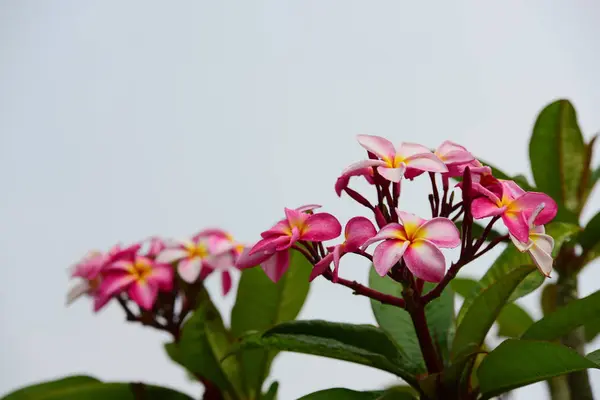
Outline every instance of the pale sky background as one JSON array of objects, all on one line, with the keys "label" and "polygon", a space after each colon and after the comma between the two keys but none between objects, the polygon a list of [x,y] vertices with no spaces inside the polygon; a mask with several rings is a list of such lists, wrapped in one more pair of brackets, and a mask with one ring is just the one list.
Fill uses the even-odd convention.
[{"label": "pale sky background", "polygon": [[[363,210],[345,198],[337,199],[332,186],[343,167],[365,155],[353,138],[359,133],[379,134],[395,141],[417,141],[433,148],[446,138],[462,143],[476,155],[502,166],[509,173],[528,172],[527,146],[534,117],[545,104],[560,96],[574,100],[587,139],[600,129],[600,60],[598,53],[600,7],[595,1],[450,1],[446,2],[370,1],[42,1],[0,1],[0,178],[4,189],[1,199],[0,284],[1,347],[0,394],[32,382],[79,372],[107,380],[139,380],[170,386],[197,396],[201,387],[188,381],[180,367],[168,362],[161,346],[168,336],[127,322],[116,304],[93,316],[88,300],[64,308],[68,266],[91,248],[106,249],[116,241],[131,242],[152,234],[183,236],[213,225],[228,229],[239,239],[249,243],[281,216],[283,207],[319,202],[343,221]],[[369,368],[317,357],[284,353],[273,364],[272,377],[280,382],[280,399],[287,400],[327,387],[375,389],[395,382],[392,375]],[[314,283],[300,318],[366,323],[374,322],[368,301],[320,279]],[[404,185],[402,208],[427,216],[426,180]],[[367,265],[350,256],[342,266],[341,275],[366,282]],[[586,295],[600,286],[599,262],[581,276],[582,293]],[[546,398],[544,383],[517,390],[516,399]],[[220,299],[216,279],[208,284],[227,321],[233,298]],[[466,268],[465,275],[481,275],[495,256],[491,254]],[[537,293],[520,301],[539,317]],[[596,392],[600,394],[600,372],[592,372]],[[600,190],[595,191],[590,203],[600,205]],[[584,221],[594,214],[585,210]],[[600,347],[598,340],[588,350]]]}]

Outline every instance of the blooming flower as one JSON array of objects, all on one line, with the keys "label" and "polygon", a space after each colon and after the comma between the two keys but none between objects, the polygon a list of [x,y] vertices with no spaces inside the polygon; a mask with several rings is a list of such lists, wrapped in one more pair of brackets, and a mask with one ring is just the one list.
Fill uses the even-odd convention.
[{"label": "blooming flower", "polygon": [[[448,169],[448,172],[444,173],[444,176],[451,177],[463,175],[461,172],[457,174],[461,167],[462,167],[463,172],[466,165],[476,160],[473,155],[463,146],[448,140],[442,143],[434,152],[438,159],[444,163]],[[421,170],[412,168],[408,168],[404,176],[408,179],[413,179],[424,172]]]},{"label": "blooming flower", "polygon": [[520,241],[526,243],[528,242],[530,227],[525,214],[531,215],[536,208],[544,203],[543,209],[537,214],[533,223],[537,226],[542,225],[552,220],[556,214],[557,210],[557,205],[551,197],[543,193],[535,192],[526,192],[512,181],[497,180],[497,184],[485,186],[479,185],[474,185],[484,196],[474,199],[472,203],[472,213],[474,218],[479,219],[488,217],[501,215],[503,222],[511,234]]},{"label": "blooming flower", "polygon": [[425,220],[413,214],[397,211],[402,224],[391,223],[382,228],[378,234],[364,243],[362,249],[367,248],[370,244],[384,240],[376,248],[373,255],[373,262],[375,269],[380,276],[385,276],[396,263],[403,259],[408,269],[418,278],[431,282],[440,282],[445,274],[445,260],[444,256],[439,248],[454,248],[461,244],[459,231],[449,219],[440,217],[429,220]]},{"label": "blooming flower", "polygon": [[362,176],[366,179],[369,184],[374,184],[373,173],[373,169],[370,167],[364,167],[366,168],[355,169],[347,173],[342,175],[336,180],[335,189],[336,193],[340,198],[342,193],[348,186],[350,178],[356,176]]},{"label": "blooming flower", "polygon": [[244,251],[240,256],[237,262],[237,267],[241,269],[252,267],[260,264],[267,275],[272,281],[277,282],[289,266],[290,255],[289,250],[294,243],[300,240],[319,242],[336,238],[341,232],[341,225],[333,215],[326,213],[318,213],[310,214],[298,210],[313,212],[314,206],[308,210],[305,206],[295,210],[286,208],[285,212],[286,218],[280,221],[271,228],[261,234],[262,239],[249,250]]},{"label": "blooming flower", "polygon": [[552,252],[554,245],[554,239],[550,236],[546,234],[543,226],[535,226],[535,220],[546,205],[542,204],[537,207],[528,219],[529,231],[528,241],[526,242],[519,241],[515,236],[509,233],[510,238],[517,249],[521,252],[529,252],[532,259],[540,271],[547,277],[549,277],[552,269],[553,263]]},{"label": "blooming flower", "polygon": [[129,257],[112,262],[104,267],[104,277],[98,290],[101,297],[110,298],[116,294],[126,290],[130,299],[136,303],[142,308],[148,310],[152,309],[159,291],[171,291],[173,286],[173,269],[170,265],[158,263],[147,257],[135,254],[131,254]]},{"label": "blooming flower", "polygon": [[311,273],[310,280],[311,281],[324,272],[333,260],[334,265],[333,278],[333,282],[337,282],[340,258],[345,254],[353,252],[359,249],[366,241],[374,236],[377,232],[370,220],[361,216],[350,219],[346,225],[344,233],[346,241],[333,247],[328,248],[329,252],[324,258],[315,265]]},{"label": "blooming flower", "polygon": [[347,174],[355,170],[367,167],[376,167],[379,174],[386,179],[392,182],[400,182],[408,168],[421,171],[438,172],[442,173],[448,171],[446,165],[435,155],[430,150],[424,146],[412,143],[401,143],[397,151],[391,142],[381,137],[368,135],[358,135],[357,139],[361,145],[369,152],[377,156],[377,160],[370,159],[361,161],[351,165],[344,171],[342,175]]}]

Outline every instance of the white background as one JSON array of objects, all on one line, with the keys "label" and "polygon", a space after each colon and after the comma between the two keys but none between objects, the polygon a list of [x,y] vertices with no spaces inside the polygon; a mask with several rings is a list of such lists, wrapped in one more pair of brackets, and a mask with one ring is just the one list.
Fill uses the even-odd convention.
[{"label": "white background", "polygon": [[[95,316],[86,300],[66,309],[67,267],[91,248],[105,249],[117,241],[129,242],[154,234],[179,237],[209,226],[222,226],[249,243],[281,216],[283,207],[317,202],[344,221],[363,209],[335,196],[333,185],[342,168],[365,155],[353,138],[359,133],[379,134],[395,141],[417,141],[434,148],[445,138],[460,142],[477,155],[512,173],[528,172],[527,144],[535,115],[546,103],[558,97],[569,97],[575,104],[587,139],[600,128],[600,59],[597,53],[600,9],[594,1],[456,1],[433,4],[402,1],[95,1],[0,1],[0,219],[1,225],[0,258],[0,393],[39,380],[83,372],[107,380],[141,380],[167,385],[197,395],[202,388],[188,381],[180,368],[168,362],[161,345],[168,337],[151,329],[125,323],[120,309],[113,305]],[[285,353],[274,362],[272,377],[280,382],[280,399],[293,399],[316,390],[336,386],[367,390],[394,383],[392,375],[365,367],[316,357]],[[347,289],[316,280],[300,317],[367,323],[374,322],[367,299],[352,296]],[[402,208],[427,216],[427,180],[404,185]],[[349,256],[340,270],[344,277],[366,281],[367,265]],[[598,262],[580,277],[583,295],[599,287]],[[544,383],[518,390],[517,399],[545,398]],[[493,254],[466,268],[465,275],[480,276],[494,258]],[[234,298],[219,299],[217,280],[208,284],[227,319]],[[521,300],[535,316],[540,316],[537,293]],[[592,372],[595,390],[600,393],[600,374]],[[600,192],[596,190],[589,203],[600,205]],[[582,220],[586,221],[594,214],[588,208]]]}]

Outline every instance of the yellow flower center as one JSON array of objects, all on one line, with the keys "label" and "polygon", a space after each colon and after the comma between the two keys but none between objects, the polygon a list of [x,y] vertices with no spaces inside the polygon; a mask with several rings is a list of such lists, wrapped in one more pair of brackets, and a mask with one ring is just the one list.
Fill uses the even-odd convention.
[{"label": "yellow flower center", "polygon": [[203,243],[199,243],[195,245],[191,244],[186,246],[186,250],[188,253],[188,257],[192,258],[197,257],[202,259],[207,257],[208,255],[208,250],[205,244]]},{"label": "yellow flower center", "polygon": [[144,281],[150,275],[152,271],[152,267],[148,260],[142,258],[138,258],[132,265],[132,269],[131,273],[135,276],[137,281]]}]

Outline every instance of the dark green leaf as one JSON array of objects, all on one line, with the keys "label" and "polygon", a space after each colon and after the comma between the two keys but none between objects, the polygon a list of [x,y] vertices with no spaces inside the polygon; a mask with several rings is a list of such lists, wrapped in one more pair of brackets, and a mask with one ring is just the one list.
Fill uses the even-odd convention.
[{"label": "dark green leaf", "polygon": [[544,286],[541,296],[541,304],[542,310],[544,315],[547,315],[555,311],[557,307],[557,288],[556,284],[551,283]]},{"label": "dark green leaf", "polygon": [[487,399],[507,391],[556,376],[589,368],[598,368],[597,364],[591,358],[586,358],[568,347],[550,342],[508,339],[491,352],[485,358],[478,369],[477,374],[483,399]]},{"label": "dark green leaf", "polygon": [[[476,295],[482,292],[493,283],[511,271],[523,265],[532,265],[533,263],[528,253],[522,253],[510,242],[506,249],[502,252],[477,284],[468,297],[466,297],[458,314],[457,323],[459,324],[473,301]],[[557,254],[564,241],[577,232],[580,228],[574,225],[557,222],[552,222],[546,226],[546,233],[553,237],[555,241],[555,247],[552,255]],[[513,293],[510,302],[530,293],[542,284],[544,279],[541,273],[536,273],[532,272],[520,285]]]},{"label": "dark green leaf", "polygon": [[[300,398],[299,400],[377,400],[383,395],[383,391],[374,391],[364,392],[356,391],[344,388],[334,388],[330,389],[323,390],[306,395]],[[401,400],[402,398],[398,398]]]},{"label": "dark green leaf", "polygon": [[[303,305],[309,290],[309,277],[312,267],[302,254],[294,250],[291,255],[290,266],[278,283],[273,283],[259,267],[244,270],[239,283],[236,301],[232,311],[231,322],[231,329],[234,336],[238,338],[250,331],[264,331],[280,323],[292,320],[296,317]],[[240,355],[242,361],[243,373],[250,397],[254,396],[261,391],[263,382],[268,375],[273,358],[278,353],[258,349],[246,351]]]},{"label": "dark green leaf", "polygon": [[[108,399],[115,400],[135,400],[139,399],[158,400],[191,400],[191,397],[171,389],[157,386],[138,383],[103,383],[88,377],[71,377],[62,379],[56,381],[46,382],[21,389],[5,396],[1,400],[104,400]],[[86,379],[88,383],[84,383]]]},{"label": "dark green leaf", "polygon": [[356,325],[316,320],[312,321],[293,321],[281,324],[264,333],[244,337],[240,343],[240,348],[262,348],[316,355],[358,363],[387,371],[402,377],[408,384],[415,384],[415,379],[412,372],[407,367],[409,363],[406,356],[383,330],[370,325]]},{"label": "dark green leaf", "polygon": [[578,240],[583,249],[585,256],[585,262],[588,263],[600,256],[600,212],[598,212],[587,224],[583,231],[580,234]]},{"label": "dark green leaf", "polygon": [[589,321],[600,316],[600,290],[588,296],[575,300],[560,308],[535,323],[523,334],[522,338],[530,340],[556,340]]},{"label": "dark green leaf", "polygon": [[590,342],[596,338],[599,333],[600,335],[600,316],[596,316],[596,317],[587,322],[586,323],[584,328],[585,332],[585,338],[587,342]]},{"label": "dark green leaf", "polygon": [[223,390],[240,395],[242,394],[242,381],[239,362],[237,357],[231,357],[221,363],[221,361],[231,350],[233,341],[223,324],[220,314],[208,296],[204,289],[201,291],[202,301],[191,317],[184,324],[179,342],[166,344],[165,348],[171,359],[194,374],[206,378]]},{"label": "dark green leaf", "polygon": [[[414,363],[413,369],[417,372],[425,372],[426,370],[418,341],[412,321],[408,313],[403,309],[371,300],[371,306],[379,326],[389,334]],[[442,350],[442,355],[447,356],[450,338],[453,333],[454,305],[454,296],[451,289],[447,288],[440,297],[429,303],[426,307],[426,314],[428,325],[438,348]],[[369,277],[369,286],[381,292],[401,297],[402,285],[387,277],[379,277],[374,268],[370,268]],[[431,290],[435,285],[426,282],[424,292]]]},{"label": "dark green leaf", "polygon": [[261,398],[259,399],[264,400],[276,400],[277,396],[277,393],[279,385],[278,382],[273,382],[270,386],[266,393],[262,394]]},{"label": "dark green leaf", "polygon": [[580,129],[578,125],[576,112],[572,104],[567,100],[560,99],[550,104],[541,111],[534,126],[529,147],[531,165],[537,188],[541,191],[547,193],[559,203],[564,204],[567,209],[574,212],[578,211],[579,203],[578,192],[584,169],[586,154],[586,146]]},{"label": "dark green leaf", "polygon": [[590,179],[589,187],[589,191],[591,191],[599,180],[600,180],[600,165],[598,166],[597,166],[595,170],[592,171]]},{"label": "dark green leaf", "polygon": [[[474,221],[472,228],[472,237],[477,238],[481,237],[484,231],[485,227],[478,223],[479,222]],[[497,231],[492,229],[487,236],[486,241],[490,241],[498,238],[504,236]],[[459,231],[462,232],[462,220],[455,223]]]},{"label": "dark green leaf", "polygon": [[471,293],[476,287],[478,283],[474,279],[466,278],[462,278],[458,277],[451,280],[450,285],[455,292],[464,298],[468,297]]},{"label": "dark green leaf", "polygon": [[513,292],[519,284],[535,267],[529,266],[522,266],[514,270],[502,277],[492,284],[484,291],[480,293],[474,298],[471,306],[458,326],[452,347],[452,355],[454,359],[472,344],[481,345],[491,327]]},{"label": "dark green leaf", "polygon": [[508,303],[502,310],[497,318],[498,330],[498,336],[507,337],[520,337],[534,322],[531,316],[521,307],[514,303]]}]

